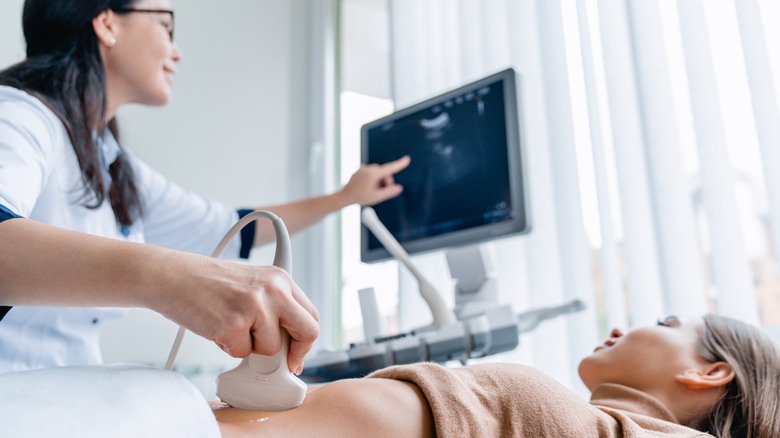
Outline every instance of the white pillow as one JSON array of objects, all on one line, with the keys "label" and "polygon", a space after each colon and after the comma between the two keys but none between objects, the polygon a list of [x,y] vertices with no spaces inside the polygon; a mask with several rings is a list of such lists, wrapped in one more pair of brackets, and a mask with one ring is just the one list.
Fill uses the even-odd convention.
[{"label": "white pillow", "polygon": [[102,366],[60,367],[0,374],[0,427],[3,436],[14,437],[162,437],[221,437],[218,425],[206,401],[198,390],[185,378],[177,373],[139,365],[116,364]]}]

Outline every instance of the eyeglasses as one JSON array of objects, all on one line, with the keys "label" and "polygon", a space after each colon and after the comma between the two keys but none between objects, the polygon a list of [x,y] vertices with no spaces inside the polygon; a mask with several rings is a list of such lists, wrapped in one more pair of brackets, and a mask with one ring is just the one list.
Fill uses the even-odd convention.
[{"label": "eyeglasses", "polygon": [[173,43],[174,31],[174,11],[166,9],[148,9],[126,8],[120,8],[116,9],[112,9],[116,12],[121,14],[126,13],[136,12],[145,13],[162,13],[170,15],[170,23],[164,24],[168,32],[171,40]]}]

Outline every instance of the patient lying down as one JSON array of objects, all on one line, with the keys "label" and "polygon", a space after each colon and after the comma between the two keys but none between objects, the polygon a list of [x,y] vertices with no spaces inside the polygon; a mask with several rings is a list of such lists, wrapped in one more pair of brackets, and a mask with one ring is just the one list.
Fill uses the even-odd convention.
[{"label": "patient lying down", "polygon": [[371,374],[368,378],[345,380],[311,388],[302,406],[289,411],[271,412],[246,411],[217,405],[212,407],[224,437],[262,436],[377,437],[573,437],[754,437],[767,438],[780,436],[780,358],[771,340],[756,328],[728,318],[709,315],[701,319],[682,320],[672,316],[653,326],[624,333],[615,329],[608,340],[580,363],[579,375],[592,393],[589,404],[546,375],[530,367],[513,364],[488,364],[449,369],[430,363],[391,367]]}]

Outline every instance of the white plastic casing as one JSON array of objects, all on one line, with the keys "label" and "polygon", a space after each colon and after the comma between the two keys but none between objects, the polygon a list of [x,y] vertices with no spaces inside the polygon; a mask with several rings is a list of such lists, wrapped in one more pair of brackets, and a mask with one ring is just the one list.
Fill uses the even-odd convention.
[{"label": "white plastic casing", "polygon": [[220,374],[217,379],[217,396],[232,407],[249,410],[272,411],[278,411],[287,410],[301,405],[306,395],[307,385],[289,371],[286,360],[289,341],[288,333],[283,333],[282,351],[272,356],[265,356],[253,354],[243,359],[239,365],[233,369]]},{"label": "white plastic casing", "polygon": [[448,306],[439,292],[422,274],[417,267],[413,264],[409,255],[406,251],[379,219],[375,211],[370,207],[363,207],[361,214],[362,222],[374,235],[382,244],[388,252],[405,265],[417,280],[420,288],[421,295],[428,305],[432,314],[434,324],[438,327],[442,327],[450,324],[454,324],[457,320],[453,311]]}]

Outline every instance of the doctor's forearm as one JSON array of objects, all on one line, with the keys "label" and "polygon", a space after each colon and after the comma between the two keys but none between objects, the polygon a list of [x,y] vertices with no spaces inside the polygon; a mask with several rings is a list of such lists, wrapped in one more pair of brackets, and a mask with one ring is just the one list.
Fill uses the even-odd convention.
[{"label": "doctor's forearm", "polygon": [[[267,210],[273,212],[283,220],[288,231],[292,235],[304,230],[320,221],[328,215],[352,204],[340,190],[332,194],[315,197],[280,205],[256,208],[260,210]],[[275,238],[272,226],[269,221],[257,221],[254,246],[258,246],[273,242]]]},{"label": "doctor's forearm", "polygon": [[[352,204],[373,205],[394,197],[401,193],[403,187],[393,182],[393,175],[409,165],[410,161],[408,155],[397,160],[381,165],[374,164],[362,165],[350,178],[346,185],[333,194],[315,197],[281,205],[259,208],[273,212],[283,220],[290,234],[294,234],[313,225],[328,215]],[[264,221],[263,223],[257,222],[254,246],[259,246],[274,240],[274,236],[271,225]]]},{"label": "doctor's forearm", "polygon": [[318,334],[317,312],[297,285],[279,268],[242,265],[200,255],[166,249],[150,245],[120,241],[62,229],[27,219],[9,219],[0,224],[0,306],[29,305],[87,307],[145,307],[158,312],[203,337],[216,342],[230,355],[244,357],[252,352],[269,355],[279,350],[278,327],[284,327],[292,337],[288,359],[291,369],[298,369]]},{"label": "doctor's forearm", "polygon": [[161,269],[154,267],[164,255],[165,250],[145,245],[117,241],[58,228],[27,219],[13,219],[0,223],[0,279],[0,301],[5,305],[126,306],[145,306],[148,300],[145,295],[151,288],[144,287],[143,279]]}]

